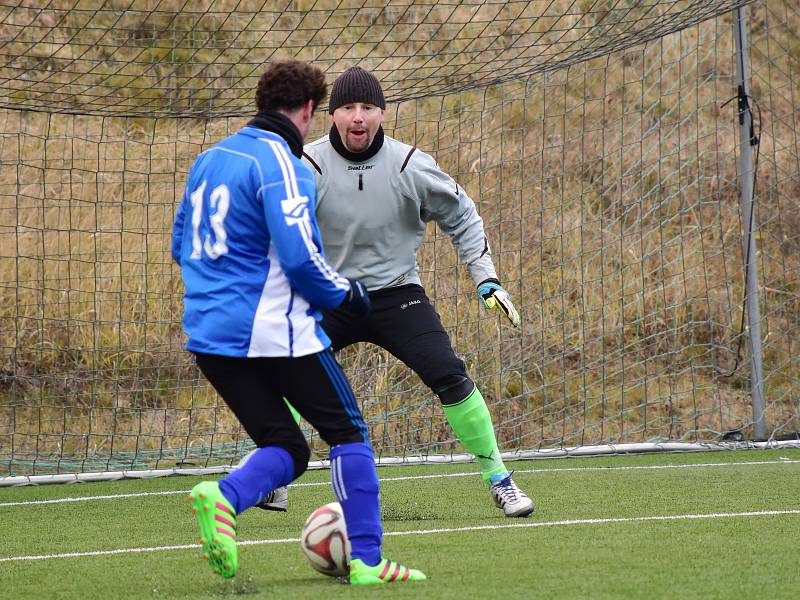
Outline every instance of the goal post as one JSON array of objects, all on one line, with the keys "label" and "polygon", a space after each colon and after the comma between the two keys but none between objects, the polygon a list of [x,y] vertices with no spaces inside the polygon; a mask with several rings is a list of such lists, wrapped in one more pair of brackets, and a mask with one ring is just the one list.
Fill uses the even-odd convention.
[{"label": "goal post", "polygon": [[[467,367],[489,404],[501,448],[509,458],[613,448],[710,448],[731,439],[776,441],[800,431],[800,169],[797,104],[800,93],[800,10],[792,0],[512,1],[372,1],[326,0],[143,2],[128,10],[103,0],[81,3],[53,0],[43,8],[21,6],[0,8],[0,409],[0,485],[39,475],[66,477],[97,472],[167,473],[230,468],[251,448],[250,440],[183,350],[181,278],[170,256],[171,223],[195,155],[245,124],[252,112],[257,79],[268,61],[289,55],[319,64],[331,80],[353,63],[372,69],[385,86],[387,134],[427,151],[475,199],[486,226],[498,272],[524,319],[517,331],[480,308],[473,285],[446,235],[431,226],[418,256],[425,286]],[[367,417],[376,454],[383,463],[466,459],[434,396],[408,368],[380,349],[360,344],[338,355]],[[757,147],[751,146],[749,116],[741,122],[737,88],[745,77]],[[317,461],[324,461],[327,447],[305,427]],[[327,113],[320,109],[309,140],[327,132]],[[754,195],[740,181],[751,168]]]},{"label": "goal post", "polygon": [[746,40],[746,20],[744,7],[740,6],[735,10],[733,20],[733,33],[736,55],[736,80],[739,135],[738,177],[740,194],[743,237],[743,249],[745,273],[745,304],[748,328],[748,339],[750,351],[750,382],[754,436],[762,438],[766,436],[766,428],[764,408],[763,355],[761,341],[761,321],[759,301],[755,235],[757,230],[755,217],[753,147],[760,143],[755,131],[754,118],[751,110],[748,77],[749,55]]}]

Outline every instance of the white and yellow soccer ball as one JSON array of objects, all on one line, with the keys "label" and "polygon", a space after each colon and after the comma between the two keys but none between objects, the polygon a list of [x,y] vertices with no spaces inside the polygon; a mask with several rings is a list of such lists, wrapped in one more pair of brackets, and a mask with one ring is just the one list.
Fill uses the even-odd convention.
[{"label": "white and yellow soccer ball", "polygon": [[336,577],[348,576],[351,547],[347,534],[347,530],[343,512],[341,506],[337,501],[321,506],[311,513],[304,525],[300,537],[302,550],[313,568],[323,574]]}]

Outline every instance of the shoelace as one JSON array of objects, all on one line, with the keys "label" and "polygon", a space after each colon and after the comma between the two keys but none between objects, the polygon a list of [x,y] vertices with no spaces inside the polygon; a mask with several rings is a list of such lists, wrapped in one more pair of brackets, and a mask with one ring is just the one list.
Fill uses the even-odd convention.
[{"label": "shoelace", "polygon": [[495,487],[498,494],[507,502],[516,502],[519,498],[519,491],[510,476],[500,482]]}]

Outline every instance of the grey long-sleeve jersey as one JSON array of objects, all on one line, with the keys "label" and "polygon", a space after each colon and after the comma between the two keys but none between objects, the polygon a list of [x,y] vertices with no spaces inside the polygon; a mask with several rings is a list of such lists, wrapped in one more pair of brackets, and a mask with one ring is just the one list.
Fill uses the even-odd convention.
[{"label": "grey long-sleeve jersey", "polygon": [[371,290],[411,283],[420,283],[416,253],[423,240],[426,223],[433,220],[453,241],[461,261],[466,264],[476,285],[488,278],[497,278],[481,218],[473,201],[452,178],[441,170],[430,155],[385,135],[381,149],[373,157],[362,162],[352,162],[339,155],[326,136],[305,146],[306,160],[316,176],[318,191],[316,211],[326,258],[339,273],[347,277],[359,279]]}]

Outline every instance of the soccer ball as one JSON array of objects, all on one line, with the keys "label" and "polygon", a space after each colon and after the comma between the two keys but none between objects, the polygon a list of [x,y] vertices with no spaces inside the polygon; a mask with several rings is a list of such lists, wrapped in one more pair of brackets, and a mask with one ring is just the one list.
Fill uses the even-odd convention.
[{"label": "soccer ball", "polygon": [[314,569],[323,574],[336,577],[346,576],[349,572],[349,566],[351,547],[348,537],[344,516],[340,503],[334,502],[319,507],[307,518],[301,533],[301,548]]}]

